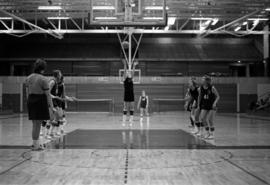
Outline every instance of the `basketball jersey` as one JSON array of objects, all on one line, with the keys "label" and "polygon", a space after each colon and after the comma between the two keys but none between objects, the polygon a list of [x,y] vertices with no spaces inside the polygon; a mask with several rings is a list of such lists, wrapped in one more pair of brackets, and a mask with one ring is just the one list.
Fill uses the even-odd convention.
[{"label": "basketball jersey", "polygon": [[207,110],[211,110],[213,108],[213,104],[216,98],[215,94],[214,94],[212,89],[213,87],[214,86],[210,86],[205,89],[202,85],[201,87],[201,100],[200,105],[201,103],[201,108]]},{"label": "basketball jersey", "polygon": [[124,82],[124,101],[127,102],[134,102],[134,91],[133,82],[132,78],[126,78]]},{"label": "basketball jersey", "polygon": [[50,80],[55,82],[54,83],[53,87],[52,87],[50,92],[53,96],[57,96],[58,92],[58,89],[56,81],[54,79]]},{"label": "basketball jersey", "polygon": [[64,95],[64,84],[62,83],[58,85],[57,96],[59,97],[63,97]]},{"label": "basketball jersey", "polygon": [[128,92],[133,93],[133,82],[132,78],[126,78],[124,82],[125,91]]},{"label": "basketball jersey", "polygon": [[198,87],[196,87],[192,90],[193,89],[189,88],[189,92],[192,99],[196,101],[198,100],[199,92],[198,91]]},{"label": "basketball jersey", "polygon": [[141,96],[140,99],[141,99],[140,106],[142,108],[146,108],[147,102],[147,97],[145,96]]}]

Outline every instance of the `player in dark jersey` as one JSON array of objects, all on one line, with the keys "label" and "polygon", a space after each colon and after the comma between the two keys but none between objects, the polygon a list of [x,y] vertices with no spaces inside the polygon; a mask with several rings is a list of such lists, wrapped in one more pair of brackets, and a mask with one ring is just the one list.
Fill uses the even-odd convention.
[{"label": "player in dark jersey", "polygon": [[67,102],[66,98],[65,91],[64,76],[62,74],[60,80],[57,85],[58,87],[57,97],[59,97],[59,110],[60,108],[63,114],[62,115],[62,116],[59,121],[60,127],[60,133],[63,134],[64,134],[64,126],[65,126],[67,122],[65,116],[65,110],[67,106]]},{"label": "player in dark jersey", "polygon": [[195,116],[197,107],[199,92],[198,88],[199,89],[198,85],[196,81],[196,77],[195,79],[194,77],[190,79],[189,83],[189,87],[186,94],[186,99],[185,109],[190,112],[190,114],[191,128],[193,129],[192,132],[197,132],[195,124]]},{"label": "player in dark jersey", "polygon": [[143,89],[142,94],[139,99],[137,107],[140,111],[140,116],[143,117],[144,113],[147,117],[149,115],[148,111],[149,103],[149,98],[146,94],[144,90]]},{"label": "player in dark jersey", "polygon": [[130,124],[131,124],[133,120],[134,110],[134,103],[135,99],[134,92],[134,85],[133,80],[135,68],[138,63],[136,60],[133,65],[132,70],[128,70],[127,67],[126,63],[127,62],[123,61],[124,65],[124,77],[123,75],[124,81],[124,100],[123,117],[123,125],[124,125],[128,111],[129,111],[130,115],[130,120],[129,118]]},{"label": "player in dark jersey", "polygon": [[219,94],[215,87],[212,84],[212,79],[208,76],[204,76],[203,79],[203,83],[199,91],[199,100],[198,98],[199,107],[201,111],[201,116],[200,114],[202,126],[200,132],[201,133],[197,135],[202,135],[203,127],[205,126],[206,133],[204,136],[205,139],[213,139],[214,137],[214,133],[215,129],[214,124],[214,120],[215,114],[217,110],[217,104],[220,98]]},{"label": "player in dark jersey", "polygon": [[54,132],[56,128],[58,131],[60,124],[60,120],[62,116],[63,113],[61,107],[61,98],[58,97],[58,83],[60,82],[62,74],[60,70],[54,70],[53,73],[53,77],[50,82],[49,84],[50,88],[50,93],[53,101],[53,105],[56,110],[56,111],[53,115],[53,120],[50,120],[51,129],[50,132],[50,136],[55,137],[53,136],[58,136],[60,135],[59,132]]}]

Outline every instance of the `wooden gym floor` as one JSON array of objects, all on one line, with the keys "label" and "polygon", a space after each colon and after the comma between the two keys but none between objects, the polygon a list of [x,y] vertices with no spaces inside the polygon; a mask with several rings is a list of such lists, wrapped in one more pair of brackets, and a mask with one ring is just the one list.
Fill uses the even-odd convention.
[{"label": "wooden gym floor", "polygon": [[149,119],[136,117],[132,125],[122,125],[120,115],[81,113],[67,113],[68,124],[66,129],[68,133],[65,137],[61,138],[61,143],[42,152],[32,152],[28,149],[31,142],[31,124],[24,115],[4,116],[0,117],[0,184],[91,184],[95,185],[102,184],[115,184],[172,185],[176,184],[193,185],[243,185],[248,184],[253,185],[270,184],[270,121],[266,119],[253,119],[237,114],[218,114],[216,121],[216,137],[214,141],[204,141],[189,134],[188,122],[188,114],[184,112],[154,114]]}]

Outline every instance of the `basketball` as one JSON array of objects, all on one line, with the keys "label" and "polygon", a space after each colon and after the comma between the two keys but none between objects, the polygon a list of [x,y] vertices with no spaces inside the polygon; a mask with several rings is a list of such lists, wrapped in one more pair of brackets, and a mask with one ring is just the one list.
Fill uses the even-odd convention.
[{"label": "basketball", "polygon": [[129,42],[125,41],[122,42],[122,46],[124,49],[128,49],[129,47]]}]

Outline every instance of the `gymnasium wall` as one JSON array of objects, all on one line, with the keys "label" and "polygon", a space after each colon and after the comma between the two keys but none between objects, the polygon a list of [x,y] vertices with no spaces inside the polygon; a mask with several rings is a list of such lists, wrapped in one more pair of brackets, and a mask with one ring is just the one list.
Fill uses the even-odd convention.
[{"label": "gymnasium wall", "polygon": [[[111,107],[110,102],[103,102],[85,103],[81,102],[77,103],[69,103],[69,111],[97,111],[101,112],[110,110],[113,108],[116,113],[121,111],[123,96],[123,88],[119,81],[118,77],[66,77],[67,94],[70,96],[74,96],[85,99],[111,99],[113,102],[113,107]],[[247,109],[249,104],[252,100],[257,98],[257,90],[259,84],[270,84],[270,78],[215,78],[214,83],[221,95],[221,99],[219,105],[219,112],[245,112]],[[142,89],[146,90],[151,99],[151,112],[162,111],[168,111],[183,110],[183,104],[176,101],[163,101],[159,103],[153,99],[178,99],[184,97],[185,92],[189,78],[181,77],[142,77],[142,83],[134,86],[137,99]],[[26,99],[23,84],[26,77],[1,77],[0,80],[3,90],[2,98],[4,110],[12,110],[15,112],[26,111]]]},{"label": "gymnasium wall", "polygon": [[[252,76],[261,76],[263,70],[262,55],[256,47],[252,39],[224,38],[209,38],[201,39],[195,38],[165,37],[149,35],[145,35],[139,48],[138,57],[143,76],[178,76],[202,75],[211,72],[217,72],[231,74],[230,64],[240,60],[244,63],[252,63],[251,68],[251,72]],[[10,65],[18,66],[22,65],[26,66],[26,73],[30,73],[30,68],[36,58],[45,58],[48,62],[48,74],[51,74],[53,69],[61,69],[66,76],[117,76],[119,69],[123,68],[121,61],[122,56],[121,49],[117,36],[108,34],[109,35],[93,35],[87,36],[77,35],[65,35],[65,38],[61,40],[54,39],[50,37],[44,37],[35,35],[20,39],[0,36],[1,44],[2,48],[0,54],[0,75],[4,76],[8,75],[12,71]],[[28,75],[15,69],[14,74],[20,76]]]}]

